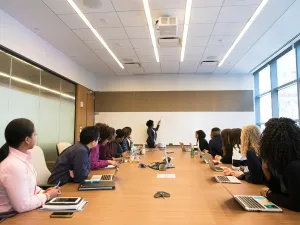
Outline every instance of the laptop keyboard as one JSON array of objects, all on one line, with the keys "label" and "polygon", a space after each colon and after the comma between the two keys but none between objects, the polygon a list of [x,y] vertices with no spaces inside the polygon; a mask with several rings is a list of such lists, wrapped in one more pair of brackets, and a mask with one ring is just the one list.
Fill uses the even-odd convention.
[{"label": "laptop keyboard", "polygon": [[251,197],[245,196],[238,196],[237,198],[246,206],[249,208],[258,209],[256,208],[263,209],[265,208],[257,202]]},{"label": "laptop keyboard", "polygon": [[103,181],[107,181],[112,180],[112,175],[102,175],[101,180]]},{"label": "laptop keyboard", "polygon": [[228,177],[224,176],[217,176],[217,177],[220,182],[229,183],[230,181]]}]

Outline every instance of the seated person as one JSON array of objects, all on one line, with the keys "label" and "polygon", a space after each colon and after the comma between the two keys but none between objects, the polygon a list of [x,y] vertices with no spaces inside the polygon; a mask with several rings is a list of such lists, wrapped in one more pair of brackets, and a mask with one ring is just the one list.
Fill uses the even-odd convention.
[{"label": "seated person", "polygon": [[156,147],[155,144],[157,136],[157,133],[160,126],[160,122],[162,121],[158,121],[156,128],[154,128],[154,124],[153,120],[148,120],[146,124],[147,128],[148,126],[147,133],[148,137],[147,139],[147,143],[149,148],[154,148]]},{"label": "seated person", "polygon": [[205,140],[206,136],[206,135],[204,131],[202,130],[198,130],[197,132],[196,130],[195,136],[197,141],[197,145],[198,145],[200,151],[205,151],[205,150],[209,152],[209,145],[206,139]]},{"label": "seated person", "polygon": [[216,128],[212,128],[211,133],[211,140],[209,142],[209,152],[214,158],[217,155],[223,155],[222,145],[222,141],[220,133],[221,133],[221,130],[219,128],[215,127]]},{"label": "seated person", "polygon": [[219,155],[217,155],[215,156],[215,160],[225,164],[232,164],[233,146],[232,146],[230,137],[231,135],[231,129],[225,129],[221,131],[222,146],[223,152],[223,157]]},{"label": "seated person", "polygon": [[256,125],[250,125],[243,127],[241,135],[241,154],[242,156],[247,158],[247,161],[245,163],[244,172],[240,171],[233,171],[229,169],[225,169],[224,172],[226,175],[230,175],[238,177],[240,179],[244,179],[250,183],[258,184],[262,184],[263,183],[263,179],[262,164],[261,160],[258,156],[259,152],[260,130]]},{"label": "seated person", "polygon": [[119,166],[118,162],[111,160],[100,160],[99,157],[100,146],[104,146],[107,144],[108,140],[108,133],[106,129],[108,129],[108,127],[106,124],[98,123],[95,126],[99,128],[100,132],[100,138],[97,145],[93,148],[91,150],[90,158],[90,162],[91,170],[95,170],[101,168],[107,167],[108,165]]},{"label": "seated person", "polygon": [[121,145],[122,144],[125,137],[125,134],[123,130],[119,129],[117,130],[116,131],[116,137],[114,142],[115,146],[114,144],[115,150],[115,158],[118,158],[125,157],[129,154],[125,151],[124,151]]},{"label": "seated person", "polygon": [[109,135],[107,144],[103,147],[105,148],[100,148],[100,159],[108,160],[112,160],[115,156],[115,147],[114,140],[115,142],[116,133],[115,129],[111,127],[109,127],[108,130],[108,135]]},{"label": "seated person", "polygon": [[132,129],[129,127],[125,127],[122,129],[125,135],[124,139],[121,145],[123,150],[126,151],[130,151],[131,149],[132,140],[131,139],[131,135]]},{"label": "seated person", "polygon": [[300,204],[299,206],[300,198],[300,129],[294,120],[286,118],[272,118],[266,123],[266,127],[263,132],[260,144],[260,156],[263,161],[263,171],[268,189],[262,189],[261,194],[274,203],[281,207],[300,212]]},{"label": "seated person", "polygon": [[90,154],[91,150],[90,149],[96,146],[100,137],[99,129],[95,126],[89,126],[91,127],[86,127],[81,131],[80,136],[80,141],[63,151],[63,153],[58,156],[57,160],[51,175],[48,180],[48,183],[57,183],[60,181],[62,185],[70,182],[74,182],[79,183],[88,178],[87,177],[90,172]]},{"label": "seated person", "polygon": [[60,195],[60,188],[50,188],[44,191],[36,185],[37,174],[33,166],[30,161],[30,153],[28,150],[33,148],[36,142],[36,132],[34,124],[29,119],[15,119],[8,124],[5,130],[5,134],[6,144],[0,148],[0,213],[11,213],[16,212],[21,213],[35,209],[43,205],[46,201],[51,199]]},{"label": "seated person", "polygon": [[233,147],[232,160],[232,168],[235,170],[239,171],[241,165],[245,165],[242,162],[243,157],[242,156],[240,151],[241,147],[241,131],[243,131],[239,128],[236,128],[231,130],[230,138],[232,147]]}]

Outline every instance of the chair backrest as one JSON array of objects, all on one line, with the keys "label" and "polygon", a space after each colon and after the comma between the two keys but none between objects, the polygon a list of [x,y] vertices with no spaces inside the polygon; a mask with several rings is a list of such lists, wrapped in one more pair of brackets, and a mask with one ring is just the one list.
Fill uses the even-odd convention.
[{"label": "chair backrest", "polygon": [[66,149],[72,145],[72,144],[65,142],[61,142],[56,145],[57,150],[57,154],[58,156]]},{"label": "chair backrest", "polygon": [[48,179],[51,174],[46,164],[46,163],[43,151],[40,147],[36,146],[34,146],[34,148],[28,151],[32,152],[31,153],[31,162],[33,165],[33,166],[37,173],[37,184],[40,185],[47,184]]}]

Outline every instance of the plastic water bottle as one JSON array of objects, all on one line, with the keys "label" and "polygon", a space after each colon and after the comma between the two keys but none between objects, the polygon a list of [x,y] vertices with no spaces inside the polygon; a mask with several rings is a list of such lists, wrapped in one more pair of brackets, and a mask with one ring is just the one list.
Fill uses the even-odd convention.
[{"label": "plastic water bottle", "polygon": [[141,154],[144,155],[145,155],[145,144],[143,144]]},{"label": "plastic water bottle", "polygon": [[190,154],[191,158],[194,158],[194,146],[191,150]]}]

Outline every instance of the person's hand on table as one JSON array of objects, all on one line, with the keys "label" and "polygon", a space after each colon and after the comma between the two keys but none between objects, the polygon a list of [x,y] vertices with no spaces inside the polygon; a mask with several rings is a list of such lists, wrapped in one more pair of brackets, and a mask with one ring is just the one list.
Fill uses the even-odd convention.
[{"label": "person's hand on table", "polygon": [[72,179],[75,177],[73,170],[69,170],[69,174]]},{"label": "person's hand on table", "polygon": [[222,158],[221,156],[217,155],[216,154],[215,159],[216,161],[220,162]]},{"label": "person's hand on table", "polygon": [[205,149],[202,151],[205,153],[209,153],[209,151]]},{"label": "person's hand on table", "polygon": [[120,163],[117,161],[112,160],[108,160],[108,164],[114,166],[119,167]]},{"label": "person's hand on table", "polygon": [[44,193],[49,195],[50,197],[50,199],[52,199],[59,196],[60,194],[61,196],[61,189],[60,187],[56,188],[57,187],[50,187],[52,188],[48,188]]},{"label": "person's hand on table", "polygon": [[122,157],[128,157],[129,153],[128,155],[128,152],[123,152],[122,155]]},{"label": "person's hand on table", "polygon": [[232,169],[231,174],[231,176],[239,177],[243,174],[245,174],[241,171],[233,171]]},{"label": "person's hand on table", "polygon": [[223,170],[223,174],[226,176],[230,176],[233,171],[229,168],[224,168]]},{"label": "person's hand on table", "polygon": [[269,188],[265,188],[267,187],[263,188],[262,188],[260,192],[261,196],[267,197],[267,193],[269,192],[270,194]]}]

